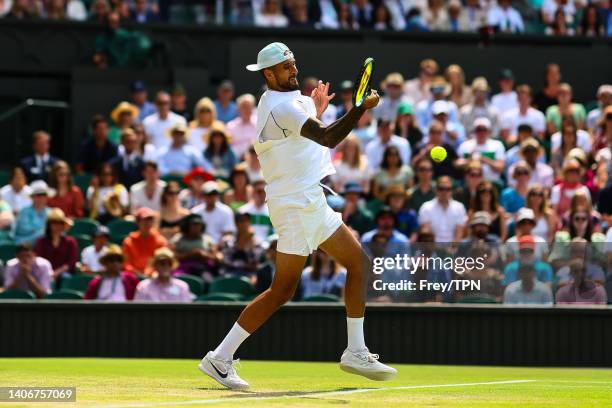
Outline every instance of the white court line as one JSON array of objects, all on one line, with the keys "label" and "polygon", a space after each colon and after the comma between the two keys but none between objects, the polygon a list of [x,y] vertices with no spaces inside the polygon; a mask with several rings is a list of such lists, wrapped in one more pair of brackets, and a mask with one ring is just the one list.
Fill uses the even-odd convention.
[{"label": "white court line", "polygon": [[533,382],[537,380],[508,380],[506,381],[480,382],[468,383],[446,384],[404,386],[377,388],[368,388],[340,391],[332,391],[307,394],[252,397],[232,397],[212,399],[205,399],[171,402],[139,403],[134,403],[122,405],[116,405],[104,406],[100,408],[129,408],[144,407],[167,406],[184,405],[207,404],[215,404],[229,402],[234,402],[298,398],[305,398],[335,396],[381,391],[434,388],[455,387],[462,387],[482,385],[496,385],[513,384]]}]

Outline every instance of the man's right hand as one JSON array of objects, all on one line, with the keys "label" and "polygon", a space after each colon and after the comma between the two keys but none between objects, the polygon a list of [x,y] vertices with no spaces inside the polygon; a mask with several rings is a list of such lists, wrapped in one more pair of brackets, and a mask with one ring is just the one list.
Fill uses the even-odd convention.
[{"label": "man's right hand", "polygon": [[361,105],[364,109],[371,109],[377,106],[379,102],[380,98],[376,90],[372,89],[371,91],[365,98]]}]

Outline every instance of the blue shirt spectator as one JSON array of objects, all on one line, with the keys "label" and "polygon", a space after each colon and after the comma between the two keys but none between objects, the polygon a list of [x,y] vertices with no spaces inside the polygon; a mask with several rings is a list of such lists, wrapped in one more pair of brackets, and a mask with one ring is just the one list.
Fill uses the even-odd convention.
[{"label": "blue shirt spectator", "polygon": [[516,189],[512,187],[506,187],[502,192],[500,200],[501,204],[507,212],[511,213],[515,213],[521,208],[525,206],[525,197],[522,197]]},{"label": "blue shirt spectator", "polygon": [[221,83],[217,89],[217,98],[214,102],[216,110],[217,119],[225,123],[227,123],[235,118],[239,115],[236,103],[233,101],[234,95],[234,87],[232,81],[226,80]]},{"label": "blue shirt spectator", "polygon": [[204,158],[202,153],[192,146],[186,143],[186,139],[187,127],[181,124],[176,124],[169,130],[173,141],[171,145],[159,149],[157,159],[159,170],[161,175],[174,174],[186,174],[196,167],[200,167],[208,171],[211,171],[211,165]]},{"label": "blue shirt spectator", "polygon": [[[535,277],[538,281],[546,283],[551,283],[553,279],[553,270],[551,266],[547,263],[537,260],[535,260],[531,265],[535,271]],[[504,269],[504,276],[503,285],[506,286],[513,282],[519,281],[519,269],[521,265],[518,259],[509,263]]]},{"label": "blue shirt spectator", "polygon": [[39,238],[44,235],[48,212],[47,204],[48,186],[43,180],[37,180],[30,185],[31,191],[32,205],[24,208],[18,214],[13,227],[12,236],[16,244],[20,244],[24,243],[33,244]]}]

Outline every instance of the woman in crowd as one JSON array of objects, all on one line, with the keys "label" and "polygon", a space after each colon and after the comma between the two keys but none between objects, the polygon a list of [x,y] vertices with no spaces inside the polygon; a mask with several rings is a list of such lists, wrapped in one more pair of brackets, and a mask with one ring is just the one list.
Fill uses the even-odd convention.
[{"label": "woman in crowd", "polygon": [[591,201],[590,197],[586,195],[582,192],[577,192],[571,199],[570,207],[568,211],[563,215],[562,220],[562,225],[564,230],[568,230],[570,223],[570,214],[574,212],[578,211],[578,209],[584,209],[590,214],[590,218],[593,228],[595,232],[601,232],[601,224],[602,217],[600,213],[594,209]]},{"label": "woman in crowd", "polygon": [[473,199],[476,195],[478,186],[483,180],[482,162],[479,160],[470,160],[465,168],[465,184],[462,186],[457,188],[453,193],[453,198],[463,204],[465,208],[469,208]]},{"label": "woman in crowd", "polygon": [[[132,126],[132,128],[137,137],[138,141],[138,154],[142,157],[143,161],[156,161],[156,149],[154,145],[147,140],[146,133],[142,124],[138,123]],[[119,145],[118,150],[120,155],[123,155],[125,151],[124,145]]]},{"label": "woman in crowd", "polygon": [[482,181],[477,187],[476,194],[472,200],[468,212],[468,226],[471,218],[476,212],[485,211],[490,215],[491,222],[489,228],[489,233],[495,235],[500,238],[502,242],[506,240],[507,237],[506,214],[502,206],[499,204],[497,190],[491,182],[487,181]]},{"label": "woman in crowd", "polygon": [[59,160],[53,167],[49,177],[49,186],[56,192],[49,199],[48,206],[62,209],[66,216],[73,219],[83,217],[84,202],[84,198],[80,189],[74,184],[69,165],[64,161]]},{"label": "woman in crowd", "polygon": [[0,197],[10,205],[15,215],[16,215],[24,208],[30,206],[32,202],[30,197],[31,193],[31,189],[27,184],[27,180],[24,172],[21,167],[14,167],[9,178],[9,183],[0,189]]},{"label": "woman in crowd", "polygon": [[175,234],[179,232],[181,220],[190,213],[188,209],[182,207],[179,197],[180,191],[180,187],[178,183],[170,180],[164,188],[161,198],[160,223],[160,233],[169,241]]},{"label": "woman in crowd", "polygon": [[202,152],[206,147],[204,140],[205,135],[207,134],[213,125],[219,125],[223,123],[217,120],[216,108],[213,101],[209,97],[204,97],[198,101],[194,109],[194,120],[189,123],[190,130],[189,135],[188,144],[194,146],[198,151]]},{"label": "woman in crowd", "polygon": [[553,209],[549,207],[545,189],[539,185],[534,185],[528,189],[525,207],[533,210],[535,217],[535,226],[532,231],[533,234],[541,237],[550,243],[553,241],[558,224],[558,219]]},{"label": "woman in crowd", "polygon": [[112,166],[107,163],[103,163],[100,167],[96,175],[92,178],[91,185],[88,187],[87,194],[88,207],[90,211],[90,218],[95,219],[104,224],[115,218],[121,218],[127,211],[129,204],[129,195],[126,189],[122,184],[118,183]]},{"label": "woman in crowd", "polygon": [[590,193],[587,187],[581,183],[581,173],[582,169],[580,163],[574,159],[565,160],[562,171],[562,177],[561,182],[552,188],[550,200],[555,210],[558,217],[562,217],[570,208],[571,198],[578,193],[584,193],[590,200]]},{"label": "woman in crowd", "polygon": [[552,134],[560,130],[562,118],[565,115],[569,115],[573,117],[578,128],[584,129],[585,124],[586,112],[584,106],[581,104],[572,102],[572,88],[568,83],[563,83],[558,86],[557,100],[557,104],[549,107],[546,111],[546,116],[548,132]]},{"label": "woman in crowd", "polygon": [[559,86],[561,82],[561,73],[559,65],[555,63],[551,63],[546,66],[544,77],[545,84],[542,90],[535,95],[533,103],[536,108],[544,113],[545,113],[549,107],[557,104],[557,95]]},{"label": "woman in crowd", "polygon": [[465,75],[463,70],[458,64],[453,64],[448,66],[445,72],[446,81],[450,84],[450,92],[448,99],[456,104],[458,108],[459,108],[472,102],[472,96],[471,89],[465,85]]},{"label": "woman in crowd", "polygon": [[568,25],[565,13],[562,8],[559,8],[555,11],[552,23],[546,28],[545,32],[547,35],[558,36],[574,36],[575,32],[574,28],[568,26]]},{"label": "woman in crowd", "polygon": [[260,260],[264,252],[260,241],[255,233],[251,223],[250,214],[246,213],[235,213],[235,221],[237,229],[236,236],[226,235],[222,238],[221,249],[223,256],[222,269],[224,274],[235,275],[253,275],[256,271]]},{"label": "woman in crowd", "polygon": [[401,102],[398,107],[396,122],[395,134],[408,140],[410,144],[412,151],[415,151],[420,145],[423,138],[423,133],[417,123],[413,105],[407,102]]},{"label": "woman in crowd", "polygon": [[558,175],[560,171],[567,155],[572,149],[577,147],[577,129],[571,117],[569,121],[564,121],[561,131],[561,143],[559,147],[551,152],[550,164]]},{"label": "woman in crowd", "polygon": [[215,177],[229,178],[230,173],[237,162],[237,158],[231,147],[231,142],[230,137],[227,133],[224,125],[216,125],[211,127],[205,138],[206,147],[204,151],[204,157],[213,167]]},{"label": "woman in crowd", "polygon": [[184,176],[183,181],[187,188],[183,189],[179,196],[182,206],[188,209],[190,209],[204,202],[202,191],[202,187],[206,181],[210,181],[214,179],[212,175],[200,167],[196,167]]},{"label": "woman in crowd", "polygon": [[344,289],[347,271],[343,268],[323,251],[317,250],[311,256],[311,265],[305,268],[302,274],[300,286],[301,295],[302,299],[323,294],[330,294],[338,296],[342,298],[344,293]]},{"label": "woman in crowd", "polygon": [[582,20],[580,24],[577,29],[579,34],[584,36],[591,37],[597,37],[605,35],[605,27],[601,20],[599,11],[598,6],[592,3],[588,3],[583,10],[582,15]]},{"label": "woman in crowd", "polygon": [[68,229],[72,226],[72,222],[60,208],[51,208],[48,213],[44,236],[36,242],[34,250],[38,256],[46,259],[51,263],[53,270],[53,277],[57,282],[59,287],[62,278],[70,276],[74,271],[77,262],[79,258],[79,252],[76,240],[72,237],[65,234]]},{"label": "woman in crowd", "polygon": [[224,193],[223,198],[224,203],[231,207],[235,212],[240,207],[248,202],[252,195],[252,187],[250,184],[245,164],[237,164],[233,169],[229,179],[231,187],[229,190]]},{"label": "woman in crowd", "polygon": [[385,3],[380,3],[374,10],[373,14],[374,24],[373,29],[381,31],[388,30],[392,29],[390,12],[384,4]]},{"label": "woman in crowd", "polygon": [[372,183],[372,191],[374,196],[380,201],[384,201],[386,193],[385,192],[387,188],[393,185],[397,185],[406,189],[411,186],[414,174],[411,168],[407,165],[403,164],[397,147],[393,146],[388,146],[383,153],[383,159],[381,164],[381,168],[374,176]]},{"label": "woman in crowd", "polygon": [[514,214],[521,208],[525,206],[525,201],[529,187],[529,183],[531,176],[531,168],[526,161],[520,160],[522,161],[517,162],[513,169],[512,177],[516,182],[515,186],[507,186],[502,192],[500,201],[507,213]]},{"label": "woman in crowd", "polygon": [[333,186],[336,191],[342,190],[346,183],[353,182],[359,184],[365,193],[369,191],[371,175],[370,171],[367,165],[367,158],[362,152],[361,144],[357,136],[351,134],[344,140],[338,150],[340,155],[334,162],[334,166],[336,169],[336,174],[332,175]]},{"label": "woman in crowd", "polygon": [[612,104],[604,109],[594,131],[593,151],[596,155],[600,150],[605,148],[612,149]]},{"label": "woman in crowd", "polygon": [[180,265],[175,270],[175,275],[186,274],[199,276],[208,281],[212,281],[213,276],[217,274],[218,264],[222,258],[212,237],[205,233],[206,226],[201,216],[197,214],[190,214],[182,220],[180,228],[180,233],[175,235],[170,241],[170,245],[174,252]]},{"label": "woman in crowd", "polygon": [[166,248],[161,248],[155,251],[152,262],[152,266],[155,272],[153,276],[142,281],[137,285],[134,300],[150,301],[157,302],[191,302],[194,296],[190,291],[187,283],[172,277],[172,273],[178,266],[178,262],[170,249]]}]

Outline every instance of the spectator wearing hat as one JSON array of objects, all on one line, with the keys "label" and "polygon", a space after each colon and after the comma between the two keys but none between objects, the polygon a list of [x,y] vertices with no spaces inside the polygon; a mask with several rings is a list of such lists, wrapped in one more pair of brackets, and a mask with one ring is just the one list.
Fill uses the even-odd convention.
[{"label": "spectator wearing hat", "polygon": [[139,110],[137,119],[140,124],[143,120],[147,117],[155,113],[156,111],[156,106],[148,100],[148,94],[146,86],[143,81],[135,81],[131,86],[131,98],[132,104],[136,106]]},{"label": "spectator wearing hat", "polygon": [[155,104],[157,108],[157,112],[145,117],[142,122],[146,133],[149,137],[150,142],[159,150],[164,147],[167,147],[172,143],[167,136],[170,129],[177,125],[184,127],[187,123],[184,117],[171,111],[171,97],[167,92],[161,91],[156,94]]},{"label": "spectator wearing hat", "polygon": [[262,242],[256,235],[251,223],[251,215],[246,212],[239,212],[234,215],[235,224],[237,229],[235,235],[226,234],[221,238],[220,249],[223,255],[221,265],[221,273],[225,275],[253,276],[257,269],[259,260],[263,254]]},{"label": "spectator wearing hat", "polygon": [[190,121],[191,115],[187,108],[187,94],[185,88],[180,84],[176,84],[173,89],[171,95],[171,111],[176,114],[182,116],[187,122]]},{"label": "spectator wearing hat", "polygon": [[388,206],[382,206],[377,213],[375,220],[376,228],[364,234],[361,239],[363,244],[366,245],[372,241],[375,235],[385,237],[389,246],[386,248],[388,249],[387,256],[393,256],[396,254],[405,254],[409,249],[409,238],[396,229],[396,223],[395,214]]},{"label": "spectator wearing hat", "polygon": [[14,167],[11,172],[9,179],[9,183],[1,188],[0,189],[0,198],[10,205],[10,206],[16,216],[23,208],[30,206],[32,204],[30,187],[27,183],[25,173],[21,167]]},{"label": "spectator wearing hat", "polygon": [[518,256],[520,248],[518,244],[522,236],[529,236],[534,242],[535,258],[539,260],[546,260],[548,257],[549,248],[546,239],[543,237],[533,234],[533,231],[536,225],[535,215],[533,210],[529,208],[522,208],[517,212],[515,224],[515,235],[506,240],[507,259],[513,259]]},{"label": "spectator wearing hat", "polygon": [[[404,85],[404,94],[411,99],[414,104],[416,105],[425,100],[429,100],[431,96],[430,85],[434,78],[438,73],[439,67],[436,61],[432,59],[426,59],[421,61],[418,76],[407,81]],[[420,126],[424,126],[421,122]]]},{"label": "spectator wearing hat", "polygon": [[587,277],[587,272],[584,261],[580,259],[573,259],[570,264],[570,274],[573,280],[570,284],[565,285],[558,289],[556,296],[556,300],[558,304],[607,304],[607,296],[604,288]]},{"label": "spectator wearing hat", "polygon": [[119,144],[121,140],[123,131],[129,128],[138,121],[139,113],[138,107],[126,101],[122,101],[112,110],[110,116],[114,124],[109,130],[108,139],[115,144]]},{"label": "spectator wearing hat", "polygon": [[257,180],[252,185],[252,192],[251,199],[245,204],[238,209],[238,212],[251,214],[251,223],[256,235],[262,243],[273,233],[273,228],[269,214],[269,210],[266,202],[265,181],[261,180]]},{"label": "spectator wearing hat", "polygon": [[42,180],[48,183],[48,176],[54,164],[57,162],[58,158],[50,154],[51,135],[48,132],[40,130],[33,133],[32,138],[32,146],[33,154],[25,157],[20,160],[19,165],[24,171],[29,182],[37,180]]},{"label": "spectator wearing hat", "polygon": [[113,168],[109,163],[104,163],[99,169],[96,175],[92,178],[90,187],[88,187],[86,196],[90,213],[89,218],[97,220],[103,224],[113,219],[122,217],[127,211],[129,204],[129,195],[127,190],[122,184],[118,182]]},{"label": "spectator wearing hat", "polygon": [[33,244],[39,238],[44,235],[47,218],[49,210],[47,206],[49,190],[47,184],[41,180],[36,180],[30,184],[30,196],[32,201],[31,205],[22,209],[17,216],[12,233],[13,239],[16,244],[27,243]]},{"label": "spectator wearing hat", "polygon": [[202,153],[192,146],[187,143],[187,138],[188,130],[186,126],[182,124],[176,124],[169,129],[170,136],[172,141],[171,145],[163,147],[158,150],[158,155],[157,160],[159,167],[160,174],[163,176],[170,174],[183,175],[197,167],[201,167],[207,170],[211,169],[211,164],[203,158]]},{"label": "spectator wearing hat", "polygon": [[48,199],[48,203],[49,207],[56,207],[62,209],[67,217],[72,218],[79,218],[83,217],[84,198],[81,191],[74,183],[71,173],[70,166],[64,161],[60,160],[55,163],[49,176],[49,185],[55,194]]},{"label": "spectator wearing hat", "polygon": [[[505,168],[506,173],[509,168],[518,162],[522,160],[521,151],[521,145],[526,139],[534,138],[533,134],[533,130],[530,125],[526,124],[518,125],[517,132],[517,137],[516,144],[508,149],[506,152]],[[537,160],[546,164],[546,155],[540,155]]]},{"label": "spectator wearing hat", "polygon": [[77,173],[85,172],[90,173],[96,172],[102,164],[110,162],[118,153],[118,146],[108,139],[109,128],[106,119],[100,115],[94,115],[91,121],[91,128],[92,136],[87,138],[80,146],[79,161],[75,166]]},{"label": "spectator wearing hat", "polygon": [[536,278],[534,265],[524,264],[518,268],[518,280],[509,284],[504,291],[503,304],[528,304],[553,305],[553,295],[550,287]]},{"label": "spectator wearing hat", "polygon": [[413,105],[407,102],[401,102],[398,107],[395,129],[395,134],[408,140],[411,150],[416,150],[417,146],[419,146],[423,139],[423,133],[416,122]]},{"label": "spectator wearing hat", "polygon": [[518,128],[522,125],[529,125],[537,138],[542,139],[546,130],[546,120],[542,112],[532,107],[532,95],[531,86],[523,84],[516,87],[518,106],[507,111],[503,116],[501,121],[502,125],[501,137],[508,144],[514,143],[518,138]]},{"label": "spectator wearing hat", "polygon": [[200,167],[196,167],[183,177],[183,181],[187,188],[183,189],[179,197],[183,207],[190,209],[204,202],[202,191],[203,184],[208,181],[214,180],[214,176]]},{"label": "spectator wearing hat", "polygon": [[139,282],[138,278],[131,272],[123,271],[124,256],[121,248],[117,245],[111,244],[107,249],[100,259],[103,269],[99,274],[91,280],[85,293],[84,299],[91,300],[118,301],[132,300],[135,294],[136,288]]},{"label": "spectator wearing hat", "polygon": [[464,206],[459,202],[452,198],[452,179],[446,175],[438,178],[436,186],[436,197],[433,199],[424,203],[419,210],[418,216],[419,220],[419,225],[426,225],[433,231],[435,238],[435,242],[444,243],[451,243],[458,242],[462,239],[466,220],[466,211]]},{"label": "spectator wearing hat", "polygon": [[221,259],[221,255],[214,240],[206,232],[206,225],[200,215],[196,214],[190,214],[183,219],[181,223],[180,232],[171,239],[170,244],[179,262],[179,266],[176,270],[175,275],[186,274],[200,276],[208,280],[212,279],[212,275],[217,273],[218,265]]},{"label": "spectator wearing hat", "polygon": [[430,84],[430,89],[431,97],[425,100],[422,100],[416,104],[416,116],[417,122],[423,131],[426,132],[430,123],[434,119],[433,106],[436,101],[445,101],[447,105],[438,104],[438,109],[443,108],[448,117],[448,122],[458,124],[458,109],[456,104],[450,101],[446,101],[446,99],[450,89],[444,77],[438,76],[433,79]]},{"label": "spectator wearing hat", "polygon": [[142,173],[145,161],[138,146],[139,142],[137,134],[130,128],[121,131],[121,144],[118,150],[118,155],[109,162],[117,175],[118,181],[128,189],[142,180]]},{"label": "spectator wearing hat", "polygon": [[251,145],[256,142],[256,124],[257,118],[255,110],[256,101],[254,96],[250,94],[243,94],[237,98],[236,103],[238,112],[238,116],[227,123],[227,131],[232,137],[232,147],[237,157],[242,158],[248,150]]},{"label": "spectator wearing hat", "polygon": [[342,103],[336,106],[336,119],[341,118],[345,114],[353,107],[352,96],[353,91],[354,87],[354,82],[349,80],[345,80],[341,82],[340,89],[338,95]]},{"label": "spectator wearing hat", "polygon": [[377,132],[377,137],[368,143],[365,149],[369,169],[373,172],[379,170],[383,160],[384,153],[387,147],[392,146],[397,148],[402,163],[410,164],[411,152],[410,146],[407,140],[398,136],[393,134],[394,127],[394,123],[387,119],[381,119],[378,121]]},{"label": "spectator wearing hat", "polygon": [[518,107],[518,96],[514,89],[514,85],[515,81],[513,72],[509,69],[504,69],[499,73],[498,81],[500,92],[491,98],[491,103],[497,110],[502,119],[506,113]]},{"label": "spectator wearing hat", "polygon": [[165,302],[191,302],[195,296],[190,292],[187,283],[172,277],[172,273],[178,266],[178,262],[171,250],[167,248],[161,248],[155,251],[152,261],[152,269],[156,272],[153,276],[138,283],[134,299],[138,301]]},{"label": "spectator wearing hat", "polygon": [[393,121],[395,121],[397,114],[399,105],[404,102],[411,103],[411,100],[403,94],[404,77],[398,72],[394,72],[389,74],[381,84],[381,87],[384,91],[384,95],[377,106],[373,111],[376,119],[384,118]]},{"label": "spectator wearing hat", "polygon": [[392,185],[386,191],[384,203],[388,206],[395,215],[396,223],[396,229],[403,234],[413,240],[416,236],[416,232],[418,228],[418,219],[417,212],[412,209],[406,208],[407,195],[406,191],[403,187],[396,185]]},{"label": "spectator wearing hat", "polygon": [[598,104],[597,108],[592,110],[588,113],[586,121],[586,125],[587,129],[593,133],[595,133],[599,123],[603,118],[605,121],[604,113],[609,106],[612,106],[612,84],[604,84],[599,87],[597,93]]},{"label": "spectator wearing hat", "polygon": [[152,271],[149,266],[149,260],[157,249],[168,246],[165,238],[159,233],[155,227],[156,212],[146,207],[142,207],[135,214],[138,227],[136,231],[130,233],[123,241],[123,253],[125,257],[125,270],[136,273],[149,275]]},{"label": "spectator wearing hat", "polygon": [[342,218],[345,223],[361,235],[373,229],[374,227],[373,217],[369,210],[360,206],[360,201],[364,195],[364,191],[361,185],[353,182],[350,182],[345,184],[341,192],[344,202],[342,208]]},{"label": "spectator wearing hat", "polygon": [[130,198],[131,208],[130,213],[135,214],[141,207],[147,207],[155,211],[161,210],[161,198],[163,190],[166,185],[166,181],[160,180],[160,176],[158,166],[156,162],[145,162],[143,165],[141,176],[143,180],[135,184],[130,187]]},{"label": "spectator wearing hat", "polygon": [[402,162],[398,148],[394,146],[387,146],[384,152],[382,162],[379,171],[375,173],[372,182],[372,193],[377,199],[383,202],[385,201],[387,189],[393,186],[397,186],[404,191],[411,187],[412,181],[414,174],[410,166]]},{"label": "spectator wearing hat", "polygon": [[407,208],[413,209],[418,212],[422,205],[424,203],[431,200],[435,197],[433,178],[433,165],[431,159],[424,156],[413,162],[416,176],[416,183],[409,191],[409,198],[407,202]]},{"label": "spectator wearing hat", "polygon": [[204,203],[192,208],[192,213],[201,215],[207,226],[207,232],[213,239],[215,243],[219,243],[223,235],[228,234],[234,234],[236,230],[233,213],[230,207],[220,202],[219,199],[220,194],[217,182],[213,181],[209,181],[203,184],[202,191],[204,198]]},{"label": "spectator wearing hat", "polygon": [[535,236],[528,234],[519,237],[516,242],[518,249],[518,258],[508,263],[505,267],[503,272],[504,276],[503,285],[506,286],[519,280],[519,271],[521,266],[527,265],[533,268],[537,280],[544,283],[551,288],[553,277],[553,270],[551,265],[538,258],[536,247],[540,245]]},{"label": "spectator wearing hat", "polygon": [[546,117],[549,134],[555,133],[561,129],[562,118],[567,115],[572,117],[578,128],[583,129],[585,128],[586,113],[584,106],[581,104],[572,102],[572,95],[573,91],[571,86],[567,83],[561,83],[558,88],[557,99],[557,104],[549,107],[546,111]]},{"label": "spectator wearing hat", "polygon": [[521,160],[513,166],[511,176],[514,183],[503,189],[501,194],[500,201],[506,212],[514,214],[521,208],[525,206],[525,202],[529,186],[531,175],[531,168],[526,162]]},{"label": "spectator wearing hat", "polygon": [[[428,133],[425,139],[425,144],[416,153],[413,159],[414,164],[424,159],[429,160],[433,167],[434,177],[446,176],[450,176],[457,180],[462,179],[462,173],[457,166],[458,156],[454,147],[444,141],[445,129],[443,123],[436,121],[432,121],[429,128]],[[447,153],[446,159],[440,162],[433,161],[430,154],[431,150],[436,146],[440,146],[444,148]],[[417,165],[413,164],[413,168]]]},{"label": "spectator wearing hat", "polygon": [[216,109],[218,119],[224,123],[227,123],[239,116],[237,105],[233,100],[234,98],[234,86],[231,80],[223,80],[217,88],[217,98],[214,102]]},{"label": "spectator wearing hat", "polygon": [[449,116],[452,102],[450,102],[443,100],[433,102],[432,109],[433,120],[440,122],[445,129],[444,140],[456,149],[466,138],[465,130],[461,124],[457,122],[453,122],[449,120]]},{"label": "spectator wearing hat", "polygon": [[[520,146],[520,156],[522,160],[524,160],[531,169],[529,182],[529,186],[537,184],[541,185],[547,189],[553,188],[554,180],[554,171],[552,167],[542,161],[541,158],[545,154],[543,149],[537,139],[533,138],[528,138],[523,141]],[[509,167],[507,177],[509,185],[513,186],[516,184],[516,180],[511,177],[514,173],[514,165]]]},{"label": "spectator wearing hat", "polygon": [[488,119],[491,123],[491,131],[493,135],[499,135],[499,111],[488,101],[487,96],[490,89],[486,78],[482,77],[477,77],[472,82],[471,87],[472,101],[460,108],[460,121],[464,129],[468,130],[472,128],[474,122],[477,118],[484,117]]},{"label": "spectator wearing hat", "polygon": [[466,251],[470,248],[470,244],[478,242],[483,242],[491,244],[497,244],[502,242],[499,236],[491,233],[491,215],[486,211],[475,211],[470,217],[468,222],[469,228],[469,232],[467,237],[461,241],[462,252]]},{"label": "spectator wearing hat", "polygon": [[207,97],[202,97],[197,103],[194,109],[194,119],[189,124],[189,133],[188,144],[196,148],[198,151],[203,152],[206,147],[205,137],[213,126],[223,126],[223,122],[217,119],[217,110],[213,101]]},{"label": "spectator wearing hat", "polygon": [[81,253],[81,264],[80,271],[84,274],[94,274],[100,272],[103,268],[100,259],[106,251],[109,242],[110,232],[108,227],[102,225],[97,227],[92,236],[93,244],[83,249]]},{"label": "spectator wearing hat", "polygon": [[358,137],[353,134],[349,134],[340,144],[337,148],[339,156],[334,159],[333,163],[336,170],[335,174],[331,175],[331,179],[335,190],[340,190],[345,184],[350,182],[357,183],[362,187],[365,192],[369,191],[370,183],[372,175],[367,163],[367,158],[362,152],[362,146]]},{"label": "spectator wearing hat", "polygon": [[558,216],[561,217],[569,210],[572,197],[577,194],[584,194],[590,199],[590,193],[587,187],[580,182],[582,169],[579,162],[573,158],[565,162],[563,167],[561,183],[555,185],[551,190],[550,201]]},{"label": "spectator wearing hat", "polygon": [[33,292],[37,298],[43,298],[46,294],[50,292],[53,275],[53,269],[49,261],[41,257],[38,257],[30,244],[24,243],[17,245],[15,258],[8,261],[4,273],[4,290],[23,290]]},{"label": "spectator wearing hat", "polygon": [[521,15],[512,5],[511,0],[499,0],[497,5],[490,8],[487,15],[487,22],[489,26],[494,27],[497,32],[514,33],[522,33],[525,29],[523,19]]},{"label": "spectator wearing hat", "polygon": [[65,216],[64,212],[58,208],[50,208],[47,218],[44,236],[37,240],[34,249],[37,255],[46,259],[50,262],[53,268],[53,278],[58,281],[58,287],[62,278],[68,277],[73,273],[79,257],[79,252],[76,239],[64,233],[74,224],[71,219]]},{"label": "spectator wearing hat", "polygon": [[175,181],[169,181],[165,187],[161,196],[160,224],[159,229],[160,233],[169,241],[175,234],[179,232],[180,223],[184,217],[190,214],[189,210],[183,207],[181,204],[179,196],[181,190],[179,184]]},{"label": "spectator wearing hat", "polygon": [[457,165],[463,167],[471,160],[481,160],[484,178],[489,181],[500,182],[502,173],[504,169],[505,152],[505,148],[502,142],[490,138],[491,134],[491,122],[486,118],[477,118],[474,123],[474,138],[467,140],[460,145],[457,152],[459,159]]},{"label": "spectator wearing hat", "polygon": [[211,165],[210,171],[217,177],[228,178],[232,170],[237,163],[237,157],[231,146],[232,139],[225,129],[225,126],[218,126],[216,125],[211,127],[208,133],[205,137],[205,143],[207,146],[204,151],[204,160]]}]

